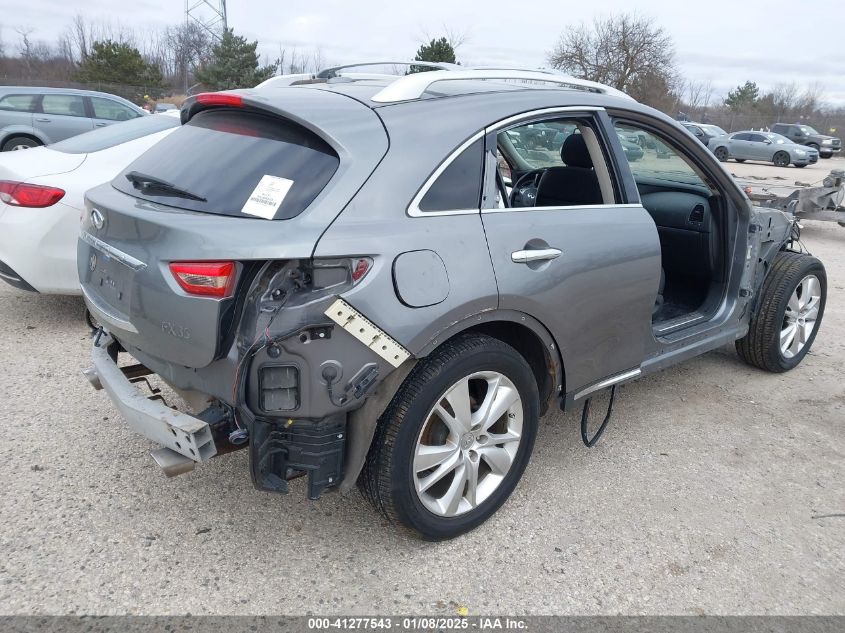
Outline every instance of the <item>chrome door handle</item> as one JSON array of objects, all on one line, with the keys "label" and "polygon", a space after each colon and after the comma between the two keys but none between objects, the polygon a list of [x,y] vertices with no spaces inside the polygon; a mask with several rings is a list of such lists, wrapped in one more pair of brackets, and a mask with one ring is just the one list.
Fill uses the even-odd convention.
[{"label": "chrome door handle", "polygon": [[51,122],[51,119],[47,118],[37,118],[36,121],[39,122]]},{"label": "chrome door handle", "polygon": [[515,251],[511,253],[511,258],[514,263],[526,263],[538,261],[544,261],[556,259],[562,254],[561,250],[554,248],[546,248],[544,249],[535,249]]},{"label": "chrome door handle", "polygon": [[108,125],[107,123],[97,123],[96,122],[95,127],[104,127]]}]

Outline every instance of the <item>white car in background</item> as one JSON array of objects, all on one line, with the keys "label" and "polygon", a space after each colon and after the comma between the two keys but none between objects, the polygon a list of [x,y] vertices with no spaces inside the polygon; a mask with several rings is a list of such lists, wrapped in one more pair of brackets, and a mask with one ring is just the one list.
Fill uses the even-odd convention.
[{"label": "white car in background", "polygon": [[80,294],[76,257],[80,216],[84,207],[84,195],[87,190],[111,180],[140,155],[180,126],[179,111],[139,118],[86,133],[49,146],[34,148],[24,152],[9,152],[0,154],[0,279],[20,289],[50,294]]}]

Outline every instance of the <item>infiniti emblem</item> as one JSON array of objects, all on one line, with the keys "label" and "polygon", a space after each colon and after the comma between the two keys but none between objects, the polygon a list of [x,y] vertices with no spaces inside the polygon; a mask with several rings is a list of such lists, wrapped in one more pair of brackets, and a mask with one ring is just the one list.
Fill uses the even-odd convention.
[{"label": "infiniti emblem", "polygon": [[92,253],[89,259],[89,268],[92,272],[96,269],[97,263],[97,257],[96,253]]},{"label": "infiniti emblem", "polygon": [[98,209],[94,208],[91,212],[91,220],[95,228],[99,230],[103,228],[105,224],[105,217]]}]

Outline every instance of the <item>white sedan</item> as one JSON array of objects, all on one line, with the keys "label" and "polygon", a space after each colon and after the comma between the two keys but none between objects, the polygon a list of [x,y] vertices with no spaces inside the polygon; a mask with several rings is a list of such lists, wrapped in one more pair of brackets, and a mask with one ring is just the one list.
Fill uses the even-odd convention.
[{"label": "white sedan", "polygon": [[17,288],[51,294],[80,294],[76,256],[80,217],[84,206],[84,195],[87,190],[111,180],[140,155],[180,126],[179,111],[144,117],[89,132],[49,146],[0,154],[0,278]]}]

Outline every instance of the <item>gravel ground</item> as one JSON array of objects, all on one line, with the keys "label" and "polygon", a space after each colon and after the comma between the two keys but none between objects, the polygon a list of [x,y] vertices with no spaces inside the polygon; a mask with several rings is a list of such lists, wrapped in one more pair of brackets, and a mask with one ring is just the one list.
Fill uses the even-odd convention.
[{"label": "gravel ground", "polygon": [[596,448],[581,446],[575,414],[552,413],[543,418],[534,456],[514,496],[490,522],[466,536],[440,545],[414,541],[385,524],[357,493],[308,502],[301,479],[286,497],[257,492],[250,484],[244,451],[220,458],[189,474],[167,480],[147,455],[151,443],[127,430],[104,393],[94,391],[83,378],[90,346],[79,299],[34,296],[0,285],[0,356],[7,366],[0,379],[0,473],[4,489],[0,504],[0,614],[151,614],[454,613],[463,606],[471,613],[564,614],[845,614],[845,386],[845,230],[833,224],[806,222],[805,244],[827,264],[830,287],[828,308],[814,349],[799,368],[785,375],[770,375],[743,365],[728,347],[624,387],[618,397],[614,423]]}]

